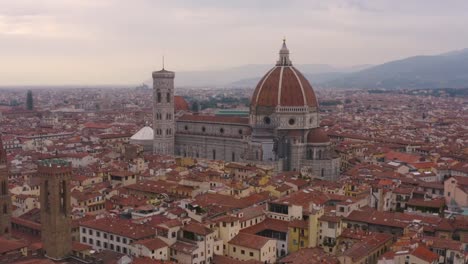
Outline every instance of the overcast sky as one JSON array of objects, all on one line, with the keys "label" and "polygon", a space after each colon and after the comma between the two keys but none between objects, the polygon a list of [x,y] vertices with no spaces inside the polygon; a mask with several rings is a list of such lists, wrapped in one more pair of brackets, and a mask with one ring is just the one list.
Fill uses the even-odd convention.
[{"label": "overcast sky", "polygon": [[464,0],[340,0],[257,0],[98,0],[0,0],[0,85],[91,84],[136,84],[148,79],[152,71],[160,68],[162,54],[166,59],[166,68],[176,71],[219,69],[246,64],[274,64],[282,39],[285,35],[293,62],[297,64],[319,63],[337,65],[375,64],[419,54],[435,54],[468,47],[468,1]]}]

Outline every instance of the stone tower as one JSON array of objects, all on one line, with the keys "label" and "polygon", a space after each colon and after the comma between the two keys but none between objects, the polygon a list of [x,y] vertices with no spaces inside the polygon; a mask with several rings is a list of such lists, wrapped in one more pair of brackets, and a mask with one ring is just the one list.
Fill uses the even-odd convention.
[{"label": "stone tower", "polygon": [[154,132],[153,153],[164,155],[174,155],[175,134],[174,99],[174,79],[175,75],[174,72],[168,71],[164,69],[152,73],[153,83],[153,128]]},{"label": "stone tower", "polygon": [[9,236],[11,227],[11,199],[9,193],[8,182],[8,178],[9,172],[6,153],[3,147],[2,139],[0,133],[0,236]]},{"label": "stone tower", "polygon": [[55,159],[44,160],[39,163],[38,170],[38,174],[41,180],[40,191],[42,241],[46,256],[52,259],[57,260],[66,258],[71,251],[71,245],[72,241],[71,234],[71,212],[70,191],[69,186],[72,173],[72,168],[70,163],[63,160]]}]

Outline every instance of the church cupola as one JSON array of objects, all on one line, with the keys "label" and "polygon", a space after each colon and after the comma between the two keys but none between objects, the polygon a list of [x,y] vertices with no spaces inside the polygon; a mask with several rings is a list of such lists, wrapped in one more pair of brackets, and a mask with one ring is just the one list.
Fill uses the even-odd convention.
[{"label": "church cupola", "polygon": [[279,52],[279,59],[277,62],[276,66],[292,66],[292,63],[290,59],[289,58],[289,51],[286,45],[286,40],[284,37],[282,47]]}]

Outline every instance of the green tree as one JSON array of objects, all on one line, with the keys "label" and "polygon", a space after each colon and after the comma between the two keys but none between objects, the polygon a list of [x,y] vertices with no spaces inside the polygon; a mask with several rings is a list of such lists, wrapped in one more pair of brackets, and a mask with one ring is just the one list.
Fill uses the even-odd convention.
[{"label": "green tree", "polygon": [[30,90],[28,90],[27,93],[27,97],[26,102],[27,110],[33,110],[34,106],[33,99],[32,91]]}]

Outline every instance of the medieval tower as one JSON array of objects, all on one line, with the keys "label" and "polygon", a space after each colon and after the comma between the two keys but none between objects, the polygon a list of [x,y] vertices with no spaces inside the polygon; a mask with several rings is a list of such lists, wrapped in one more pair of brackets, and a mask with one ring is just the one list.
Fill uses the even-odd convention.
[{"label": "medieval tower", "polygon": [[0,134],[0,236],[9,235],[11,226],[11,199],[9,194],[8,183],[8,178],[9,172],[6,153],[3,147],[2,139]]},{"label": "medieval tower", "polygon": [[65,161],[56,159],[41,161],[38,167],[38,174],[41,180],[40,191],[42,238],[43,247],[47,257],[56,260],[66,258],[71,251],[71,245],[72,241],[71,234],[71,216],[70,193],[69,186],[72,173],[72,169],[71,164]]},{"label": "medieval tower", "polygon": [[162,70],[153,72],[152,74],[153,82],[153,128],[154,134],[153,151],[155,154],[168,155],[174,155],[175,133],[174,101],[174,79],[175,75],[174,72],[168,71],[163,68]]}]

